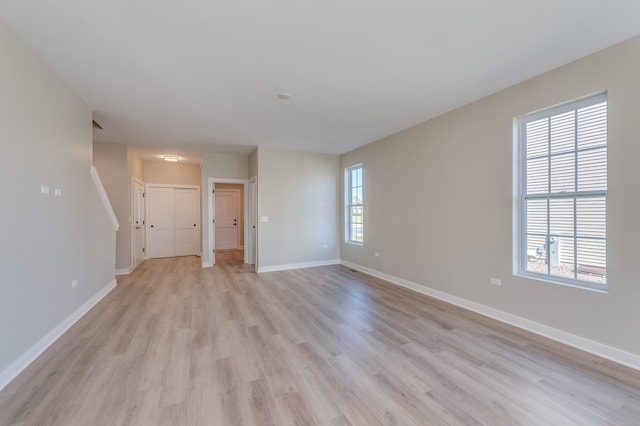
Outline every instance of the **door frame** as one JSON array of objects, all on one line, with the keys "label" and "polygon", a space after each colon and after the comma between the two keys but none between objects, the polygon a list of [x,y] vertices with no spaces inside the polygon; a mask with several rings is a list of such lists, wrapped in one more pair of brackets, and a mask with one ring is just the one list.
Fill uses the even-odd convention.
[{"label": "door frame", "polygon": [[142,217],[142,227],[143,235],[142,242],[144,250],[143,261],[147,259],[146,244],[146,226],[145,228],[146,220],[146,186],[142,181],[132,176],[131,179],[131,207],[130,226],[131,248],[130,273],[136,268],[135,259],[135,251],[136,247],[135,240],[135,226],[134,220],[136,212],[134,211],[135,203],[134,199],[135,195],[135,185],[141,185],[143,193],[142,202],[142,208],[143,212]]},{"label": "door frame", "polygon": [[257,240],[258,225],[257,220],[257,209],[258,205],[257,200],[257,175],[253,175],[248,181],[249,187],[248,201],[249,199],[248,213],[248,217],[246,217],[247,227],[249,232],[247,240],[249,246],[245,246],[245,251],[247,254],[247,263],[254,265],[254,269],[257,270],[258,259]]},{"label": "door frame", "polygon": [[214,266],[215,264],[215,225],[214,221],[215,215],[215,206],[213,189],[216,183],[233,184],[241,184],[244,188],[243,192],[244,204],[244,209],[243,213],[245,218],[243,225],[244,231],[244,239],[243,244],[245,248],[244,253],[244,263],[248,263],[248,255],[247,251],[248,243],[247,239],[248,235],[248,231],[247,227],[248,221],[246,220],[248,213],[248,193],[247,189],[248,183],[248,179],[241,179],[219,178],[209,177],[208,180],[208,231],[208,248],[210,259],[205,265],[203,261],[203,267]]}]

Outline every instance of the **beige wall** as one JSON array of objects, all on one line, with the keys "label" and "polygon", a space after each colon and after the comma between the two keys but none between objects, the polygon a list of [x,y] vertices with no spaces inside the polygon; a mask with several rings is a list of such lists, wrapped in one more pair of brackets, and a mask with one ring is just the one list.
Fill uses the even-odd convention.
[{"label": "beige wall", "polygon": [[211,153],[204,153],[203,157],[201,187],[202,199],[202,239],[203,253],[202,258],[203,264],[209,264],[212,260],[212,248],[209,247],[209,225],[208,220],[209,216],[208,195],[208,184],[209,178],[226,179],[235,179],[246,180],[248,177],[248,157],[244,155],[221,154]]},{"label": "beige wall", "polygon": [[338,235],[339,225],[339,156],[271,149],[260,147],[258,151],[258,216],[269,216],[269,222],[258,222],[258,270],[262,270],[296,264],[314,262],[327,262],[340,258],[340,251]]},{"label": "beige wall", "polygon": [[160,162],[144,161],[144,182],[148,184],[167,184],[190,185],[201,185],[201,170],[200,165],[174,163],[164,161]]},{"label": "beige wall", "polygon": [[144,165],[142,160],[138,153],[132,148],[128,147],[127,152],[128,172],[130,177],[133,177],[137,179],[142,182],[144,182]]},{"label": "beige wall", "polygon": [[93,142],[93,163],[99,174],[119,223],[120,227],[116,235],[116,270],[127,270],[131,264],[131,250],[130,201],[130,179],[128,165],[128,149],[126,145],[118,144]]},{"label": "beige wall", "polygon": [[[4,196],[0,216],[4,226],[0,240],[0,269],[2,273],[0,288],[0,387],[24,366],[42,347],[42,341],[51,342],[47,335],[103,290],[113,281],[115,269],[115,247],[116,235],[95,188],[89,172],[92,165],[92,110],[0,20],[0,51],[3,55],[0,70],[0,136],[3,154],[7,160],[0,170],[0,193]],[[50,195],[40,195],[41,184],[50,187]],[[55,188],[62,189],[62,197],[54,197]],[[71,287],[72,280],[79,280],[76,288]]]},{"label": "beige wall", "polygon": [[[365,243],[361,247],[342,242],[342,259],[620,349],[640,356],[640,336],[635,325],[640,324],[640,288],[636,265],[640,255],[640,197],[639,184],[640,132],[637,117],[640,110],[640,37],[628,41],[342,156],[341,168],[362,162],[364,166],[365,198]],[[610,292],[606,294],[517,277],[512,274],[512,229],[513,117],[604,90],[609,93],[609,135],[608,264]],[[489,276],[502,279],[502,287],[489,286]],[[378,259],[374,255],[374,250],[382,253]]]}]

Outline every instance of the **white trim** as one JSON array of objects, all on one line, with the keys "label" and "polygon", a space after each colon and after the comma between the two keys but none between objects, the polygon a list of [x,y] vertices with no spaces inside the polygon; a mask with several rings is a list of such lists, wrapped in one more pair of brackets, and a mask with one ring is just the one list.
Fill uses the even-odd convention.
[{"label": "white trim", "polygon": [[210,262],[202,262],[202,268],[206,268],[213,267],[214,265],[212,261],[208,261]]},{"label": "white trim", "polygon": [[257,267],[257,273],[271,272],[278,271],[296,269],[314,267],[332,265],[340,264],[342,260],[338,259],[332,259],[330,260],[314,261],[289,264],[277,265],[262,267]]},{"label": "white trim", "polygon": [[116,269],[115,274],[116,275],[118,276],[123,275],[129,275],[133,270],[134,269],[133,266],[129,266],[128,268],[120,269]]},{"label": "white trim", "polygon": [[623,350],[564,331],[502,311],[456,296],[419,284],[390,275],[343,260],[341,260],[341,264],[348,267],[387,281],[393,284],[401,286],[443,301],[534,333],[550,339],[601,357],[640,371],[640,356]]},{"label": "white trim", "polygon": [[10,365],[7,369],[0,373],[0,391],[8,384],[34,361],[51,345],[70,328],[92,308],[117,286],[116,280],[114,279],[57,326],[43,337]]},{"label": "white trim", "polygon": [[111,220],[115,231],[118,231],[119,227],[119,223],[116,215],[114,211],[104,187],[102,183],[97,170],[95,166],[91,166],[90,173],[99,196],[105,208],[107,214]]},{"label": "white trim", "polygon": [[[130,243],[131,247],[130,260],[130,267],[128,268],[128,272],[121,274],[126,275],[132,272],[136,268],[135,263],[135,232],[134,213],[134,185],[138,184],[142,186],[143,196],[143,210],[146,212],[146,199],[144,195],[146,188],[144,182],[133,176],[131,176],[130,194],[130,214],[129,218],[130,230]],[[141,225],[143,230],[143,245],[146,245],[146,231],[145,227],[146,213],[143,216],[143,224]],[[147,259],[146,250],[143,254],[143,261]],[[119,272],[124,270],[116,270],[116,275],[120,275]]]}]

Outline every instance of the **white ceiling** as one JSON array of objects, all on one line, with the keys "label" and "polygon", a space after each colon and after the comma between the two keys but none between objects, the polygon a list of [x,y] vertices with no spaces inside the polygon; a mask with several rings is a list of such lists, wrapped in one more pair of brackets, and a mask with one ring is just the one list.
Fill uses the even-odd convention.
[{"label": "white ceiling", "polygon": [[[337,154],[343,153],[438,115],[640,33],[640,0],[320,0],[107,0],[1,0],[0,15],[91,107],[104,130],[93,132],[97,141],[127,144],[139,148],[145,157],[179,151],[186,157],[203,152],[249,153],[256,145]],[[278,100],[278,92],[290,92],[290,101]]]}]

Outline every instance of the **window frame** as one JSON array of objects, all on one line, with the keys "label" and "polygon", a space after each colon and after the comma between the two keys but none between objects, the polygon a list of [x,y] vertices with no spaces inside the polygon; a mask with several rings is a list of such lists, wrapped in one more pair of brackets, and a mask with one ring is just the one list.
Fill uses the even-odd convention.
[{"label": "window frame", "polygon": [[[364,242],[364,168],[362,162],[345,168],[345,242],[351,244],[363,246]],[[353,216],[351,213],[353,207],[361,209],[361,232],[362,236],[360,240],[352,239],[354,222],[352,221]],[[352,180],[352,172],[357,169],[361,169],[361,180],[360,185],[354,187],[354,184]],[[357,187],[361,188],[362,196],[359,204],[353,203],[352,190]]]},{"label": "window frame", "polygon": [[[602,292],[607,292],[609,287],[608,274],[608,163],[609,142],[608,137],[609,109],[608,94],[607,91],[591,95],[514,118],[514,263],[514,275],[520,276],[546,282]],[[607,172],[605,189],[580,191],[578,187],[572,191],[551,192],[551,187],[544,193],[527,194],[527,155],[526,124],[583,108],[596,105],[606,101],[606,120],[605,124],[607,137],[605,147],[605,168]],[[547,200],[547,229],[546,242],[552,236],[550,226],[550,201],[559,199],[573,200],[573,237],[574,278],[552,275],[548,265],[546,273],[528,270],[527,223],[527,200]],[[588,197],[593,199],[604,198],[604,238],[604,260],[605,268],[604,283],[582,280],[578,278],[578,242],[580,238],[577,231],[578,224],[576,207],[579,199]],[[580,149],[576,143],[576,135],[573,139],[573,149],[562,154],[571,153],[575,155],[574,166],[574,184],[579,185],[578,164],[578,153],[601,148]],[[551,169],[548,168],[547,184],[551,185],[552,180]],[[550,149],[546,155],[550,161],[558,153],[552,153]],[[599,238],[588,237],[587,240]]]}]

